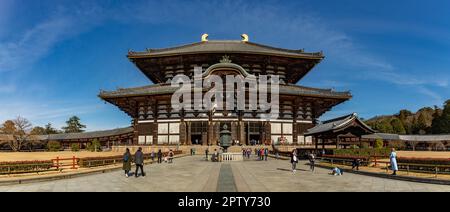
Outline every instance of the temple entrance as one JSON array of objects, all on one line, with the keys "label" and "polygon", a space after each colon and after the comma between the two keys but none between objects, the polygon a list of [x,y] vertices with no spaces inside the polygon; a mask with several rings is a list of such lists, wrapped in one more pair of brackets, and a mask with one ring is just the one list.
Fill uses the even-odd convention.
[{"label": "temple entrance", "polygon": [[202,135],[200,134],[196,135],[191,135],[191,139],[192,145],[201,145],[202,143]]},{"label": "temple entrance", "polygon": [[263,127],[261,122],[249,122],[247,123],[246,124],[247,140],[247,144],[250,145],[254,145],[263,144],[264,142],[262,139]]},{"label": "temple entrance", "polygon": [[192,145],[203,145],[206,140],[207,142],[207,122],[191,122],[190,125],[190,137]]},{"label": "temple entrance", "polygon": [[262,140],[261,142],[261,138],[260,134],[251,134],[250,136],[249,134],[250,144],[251,145],[256,145],[261,144]]}]

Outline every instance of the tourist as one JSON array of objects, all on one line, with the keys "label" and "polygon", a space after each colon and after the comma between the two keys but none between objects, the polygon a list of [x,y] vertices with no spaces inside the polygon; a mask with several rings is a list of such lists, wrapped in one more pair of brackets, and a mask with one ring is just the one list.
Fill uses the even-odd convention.
[{"label": "tourist", "polygon": [[252,152],[250,148],[247,148],[247,158],[250,159],[251,153]]},{"label": "tourist", "polygon": [[263,161],[264,159],[264,150],[262,147],[260,150],[260,160]]},{"label": "tourist", "polygon": [[259,152],[257,148],[254,149],[255,152],[255,156],[257,156],[259,160],[260,155],[259,157],[259,153]]},{"label": "tourist", "polygon": [[139,147],[135,154],[135,158],[134,161],[136,165],[135,177],[138,177],[138,171],[140,168],[141,172],[141,174],[144,178],[145,177],[145,173],[143,169],[144,161],[144,154],[142,152],[142,147]]},{"label": "tourist", "polygon": [[294,172],[296,172],[296,166],[298,162],[297,150],[295,148],[292,152],[291,156],[292,170]]},{"label": "tourist", "polygon": [[217,156],[218,152],[217,154],[217,149],[214,149],[214,152],[211,159],[213,163],[214,162],[217,162],[218,154]]},{"label": "tourist", "polygon": [[309,155],[310,169],[313,173],[315,169],[315,155],[311,152]]},{"label": "tourist", "polygon": [[154,162],[155,154],[154,150],[152,150],[151,154],[152,164]]},{"label": "tourist", "polygon": [[264,157],[265,161],[267,161],[269,152],[268,148],[265,148],[264,151]]},{"label": "tourist", "polygon": [[206,161],[208,161],[209,148],[210,147],[206,148],[205,153],[206,157]]},{"label": "tourist", "polygon": [[169,152],[168,156],[169,162],[169,163],[173,163],[174,152],[170,149]]},{"label": "tourist", "polygon": [[129,149],[127,148],[126,147],[126,151],[123,156],[123,169],[125,173],[125,175],[128,179],[129,176],[129,173],[131,169],[132,156]]},{"label": "tourist", "polygon": [[221,162],[222,160],[221,155],[223,154],[223,150],[224,149],[220,148],[218,154],[218,161]]},{"label": "tourist", "polygon": [[158,163],[162,163],[162,153],[161,149],[159,149],[157,155],[158,159]]},{"label": "tourist", "polygon": [[392,176],[393,175],[397,175],[398,167],[397,160],[397,156],[396,152],[394,148],[392,148],[390,156],[390,160],[391,168],[393,172]]},{"label": "tourist", "polygon": [[343,175],[343,171],[337,167],[336,167],[332,169],[332,175],[337,176]]},{"label": "tourist", "polygon": [[359,158],[355,158],[352,163],[352,169],[353,171],[356,167],[356,170],[359,170],[359,167],[361,163],[361,160]]}]

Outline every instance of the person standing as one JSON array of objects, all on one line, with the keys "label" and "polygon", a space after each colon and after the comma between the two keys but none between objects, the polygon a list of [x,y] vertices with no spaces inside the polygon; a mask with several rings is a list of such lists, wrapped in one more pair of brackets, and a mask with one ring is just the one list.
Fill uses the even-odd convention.
[{"label": "person standing", "polygon": [[264,159],[264,150],[262,147],[260,150],[260,160],[263,161]]},{"label": "person standing", "polygon": [[158,159],[158,163],[162,163],[162,153],[161,149],[159,149],[157,155]]},{"label": "person standing", "polygon": [[125,173],[125,176],[128,178],[129,177],[129,173],[131,169],[132,156],[131,155],[130,150],[127,148],[126,147],[126,151],[123,155],[123,169]]},{"label": "person standing", "polygon": [[310,165],[310,169],[313,173],[315,169],[315,157],[314,153],[310,153],[309,158]]},{"label": "person standing", "polygon": [[173,163],[174,153],[170,148],[170,150],[168,154],[169,158],[167,159],[169,159],[169,163]]},{"label": "person standing", "polygon": [[392,176],[393,175],[397,175],[398,167],[397,160],[397,156],[396,152],[394,148],[392,148],[390,156],[390,160],[391,168],[393,172]]},{"label": "person standing", "polygon": [[143,169],[144,161],[144,154],[142,153],[142,149],[143,148],[139,147],[135,154],[135,158],[134,161],[136,165],[135,176],[136,177],[138,177],[138,171],[140,168],[141,172],[141,174],[144,178],[145,177],[145,173]]},{"label": "person standing", "polygon": [[208,161],[209,148],[210,147],[206,148],[205,153],[206,157],[206,161]]},{"label": "person standing", "polygon": [[298,162],[297,150],[295,148],[292,152],[291,157],[292,170],[295,174],[296,170],[296,166]]}]

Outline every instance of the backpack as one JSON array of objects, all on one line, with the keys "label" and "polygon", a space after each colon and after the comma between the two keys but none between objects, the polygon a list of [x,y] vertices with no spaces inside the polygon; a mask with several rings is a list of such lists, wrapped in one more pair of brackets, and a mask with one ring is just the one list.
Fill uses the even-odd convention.
[{"label": "backpack", "polygon": [[129,159],[129,155],[127,154],[125,154],[123,160],[124,162],[128,162]]}]

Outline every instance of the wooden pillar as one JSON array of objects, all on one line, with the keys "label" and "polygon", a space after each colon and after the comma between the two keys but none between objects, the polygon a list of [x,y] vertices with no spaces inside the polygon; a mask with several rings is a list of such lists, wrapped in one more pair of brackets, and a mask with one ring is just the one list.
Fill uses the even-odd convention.
[{"label": "wooden pillar", "polygon": [[313,136],[313,138],[315,145],[315,149],[317,152],[318,148],[318,140],[316,136]]},{"label": "wooden pillar", "polygon": [[186,122],[186,127],[187,135],[186,142],[187,140],[186,144],[188,145],[192,145],[192,143],[191,136],[192,138],[191,132],[192,134],[191,129],[191,122]]},{"label": "wooden pillar", "polygon": [[209,145],[212,139],[213,129],[213,122],[209,121],[208,120],[207,135],[207,140],[202,142],[202,145]]}]

